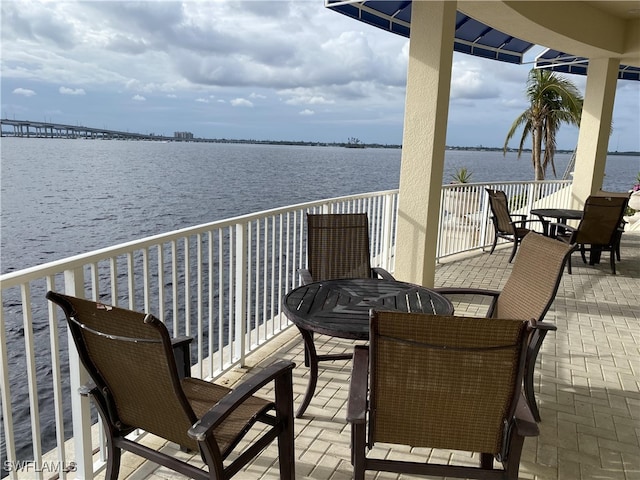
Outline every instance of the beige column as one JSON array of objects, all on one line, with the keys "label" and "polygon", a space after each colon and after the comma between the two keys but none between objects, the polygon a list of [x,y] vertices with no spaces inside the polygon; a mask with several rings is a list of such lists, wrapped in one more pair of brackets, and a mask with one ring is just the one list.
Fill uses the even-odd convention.
[{"label": "beige column", "polygon": [[456,1],[414,1],[412,7],[411,34],[410,41],[400,182],[399,208],[394,276],[399,279],[427,286],[433,286],[435,275],[435,259],[438,230],[440,198],[443,175],[455,25]]},{"label": "beige column", "polygon": [[590,59],[576,155],[575,171],[572,186],[572,203],[574,208],[582,208],[587,197],[602,187],[611,130],[612,117],[619,65],[619,59],[606,58],[602,59]]}]

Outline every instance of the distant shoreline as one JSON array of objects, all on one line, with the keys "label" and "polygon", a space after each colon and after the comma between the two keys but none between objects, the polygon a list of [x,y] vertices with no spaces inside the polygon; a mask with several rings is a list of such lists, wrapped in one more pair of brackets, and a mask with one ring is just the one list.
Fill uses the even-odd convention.
[{"label": "distant shoreline", "polygon": [[[293,146],[304,146],[337,147],[354,148],[353,144],[349,142],[332,142],[273,140],[237,139],[215,138],[204,138],[182,139],[178,138],[157,136],[156,138],[126,139],[116,139],[77,137],[76,138],[70,137],[57,136],[51,137],[42,135],[20,136],[8,131],[2,131],[0,136],[3,138],[34,138],[51,140],[62,139],[100,140],[119,141],[161,141],[165,143],[216,143],[239,144],[274,145]],[[446,146],[446,150],[455,151],[490,151],[503,152],[503,147],[469,146]],[[401,149],[403,145],[397,144],[359,143],[357,149],[370,148]],[[609,151],[606,155],[617,156],[640,156],[640,151]],[[572,154],[574,150],[558,149],[555,153]],[[506,152],[517,152],[517,149],[510,148]],[[523,149],[523,153],[530,153],[532,149]]]}]

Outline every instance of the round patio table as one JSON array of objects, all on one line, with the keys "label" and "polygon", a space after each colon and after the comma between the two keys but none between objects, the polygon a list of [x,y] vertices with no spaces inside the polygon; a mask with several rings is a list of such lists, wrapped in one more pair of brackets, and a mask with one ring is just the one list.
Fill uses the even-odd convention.
[{"label": "round patio table", "polygon": [[453,314],[453,307],[450,301],[443,296],[427,288],[414,284],[392,280],[373,278],[363,279],[338,279],[312,283],[298,287],[285,296],[283,304],[283,312],[298,328],[303,338],[305,346],[305,363],[310,369],[309,382],[305,396],[295,416],[301,417],[309,405],[317,384],[319,361],[331,360],[350,359],[352,354],[318,355],[315,347],[313,338],[315,333],[341,338],[357,340],[369,340],[369,314],[371,309],[448,315]]}]

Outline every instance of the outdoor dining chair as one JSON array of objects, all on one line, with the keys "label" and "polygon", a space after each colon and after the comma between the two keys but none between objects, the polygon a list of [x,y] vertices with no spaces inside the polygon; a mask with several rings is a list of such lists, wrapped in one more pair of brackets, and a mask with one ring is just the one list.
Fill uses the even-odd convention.
[{"label": "outdoor dining chair", "polygon": [[[564,233],[557,235],[557,238],[569,244],[576,245],[580,251],[583,263],[587,263],[586,252],[590,253],[589,263],[593,265],[599,263],[601,254],[604,250],[610,252],[610,265],[612,274],[616,275],[616,257],[620,260],[620,242],[624,226],[623,217],[629,198],[629,194],[599,196],[593,195],[588,197],[585,202],[583,216],[576,228],[563,224],[552,224],[557,230]],[[572,274],[571,261],[570,257],[567,266],[568,272]]]},{"label": "outdoor dining chair", "polygon": [[524,237],[532,230],[526,227],[527,223],[536,222],[542,223],[542,228],[546,230],[544,226],[544,221],[537,219],[531,219],[527,220],[527,215],[510,213],[508,202],[505,192],[498,190],[486,189],[492,214],[491,218],[494,228],[494,238],[490,253],[494,253],[499,237],[514,243],[511,254],[508,261],[510,263],[515,256],[519,245]]},{"label": "outdoor dining chair", "polygon": [[555,325],[542,321],[555,298],[562,276],[564,266],[575,247],[537,233],[532,232],[523,238],[519,252],[506,283],[501,291],[495,290],[468,288],[444,287],[434,289],[439,293],[447,295],[458,295],[471,296],[478,295],[491,297],[491,301],[486,314],[487,318],[535,319],[538,323],[528,346],[525,365],[524,386],[526,399],[536,421],[540,421],[540,414],[536,402],[534,388],[534,372],[538,354],[548,330],[557,330]]},{"label": "outdoor dining chair", "polygon": [[[539,430],[522,394],[522,379],[529,336],[535,328],[535,321],[460,317],[398,312],[374,311],[371,317],[369,346],[356,346],[347,407],[347,421],[352,425],[351,457],[355,480],[363,480],[366,470],[446,477],[494,479],[517,479],[524,437],[538,435]],[[392,455],[394,445],[479,453],[479,466],[470,466],[466,454],[463,462],[436,463],[428,452],[411,462],[404,448],[400,459]],[[366,452],[384,443],[381,452]]]},{"label": "outdoor dining chair", "polygon": [[[180,377],[173,353],[172,341],[164,324],[151,315],[51,292],[46,297],[62,308],[81,361],[93,381],[81,389],[81,394],[91,396],[103,421],[107,438],[107,463],[105,479],[118,479],[122,451],[128,451],[194,479],[229,479],[277,438],[281,479],[288,480],[295,478],[294,465],[292,376],[293,362],[277,361],[232,390],[197,378]],[[150,448],[128,437],[137,428],[177,444],[184,450],[199,451],[208,471],[170,455]],[[224,462],[241,440],[257,424],[263,425],[256,432],[256,438],[228,462]],[[253,395],[267,384],[274,384],[274,400],[267,400]]]},{"label": "outdoor dining chair", "polygon": [[[303,286],[312,282],[348,278],[382,278],[390,280],[395,278],[384,268],[371,266],[370,241],[368,215],[364,213],[340,213],[338,214],[307,214],[307,256],[308,268],[298,270]],[[318,356],[318,361],[348,360],[352,358],[352,354],[327,354]],[[305,343],[305,366],[310,367],[309,353]],[[311,340],[315,334],[310,332]]]},{"label": "outdoor dining chair", "polygon": [[370,243],[368,217],[366,213],[348,213],[344,214],[307,214],[307,252],[308,268],[298,270],[303,284],[319,281],[343,278],[356,278],[379,277],[393,280],[393,276],[383,268],[377,267],[371,268]]}]

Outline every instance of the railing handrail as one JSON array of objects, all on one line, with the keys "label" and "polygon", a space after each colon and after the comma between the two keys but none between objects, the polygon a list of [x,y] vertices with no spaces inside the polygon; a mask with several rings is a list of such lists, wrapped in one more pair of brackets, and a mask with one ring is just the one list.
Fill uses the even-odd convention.
[{"label": "railing handrail", "polygon": [[0,275],[0,284],[2,288],[8,288],[42,277],[58,273],[63,270],[71,269],[126,253],[134,249],[141,249],[172,241],[216,229],[223,228],[297,210],[318,207],[328,204],[380,196],[398,194],[398,189],[388,190],[335,197],[316,201],[300,203],[237,216],[201,224],[129,241],[115,245],[72,256]]}]

